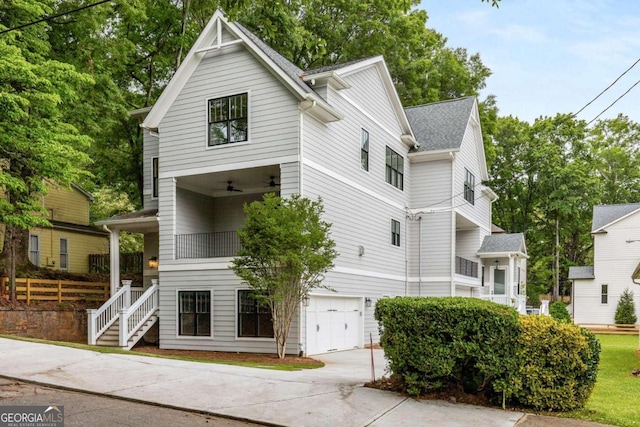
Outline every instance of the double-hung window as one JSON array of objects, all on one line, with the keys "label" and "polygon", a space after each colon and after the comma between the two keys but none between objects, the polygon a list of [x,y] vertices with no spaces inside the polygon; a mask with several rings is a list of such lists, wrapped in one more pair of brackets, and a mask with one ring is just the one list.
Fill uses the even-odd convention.
[{"label": "double-hung window", "polygon": [[474,205],[475,199],[475,177],[470,171],[465,168],[464,194],[464,199]]},{"label": "double-hung window", "polygon": [[391,222],[391,241],[392,245],[400,247],[399,246],[401,245],[400,236],[400,222],[392,219]]},{"label": "double-hung window", "polygon": [[37,266],[40,266],[40,236],[31,234],[29,238],[29,259],[31,263]]},{"label": "double-hung window", "polygon": [[273,338],[274,334],[273,329],[272,316],[268,305],[259,301],[251,296],[251,290],[238,290],[238,337],[261,338]]},{"label": "double-hung window", "polygon": [[608,284],[602,284],[601,287],[601,304],[608,304]]},{"label": "double-hung window", "polygon": [[361,129],[361,166],[363,170],[368,171],[369,169],[369,133],[366,129]]},{"label": "double-hung window", "polygon": [[158,197],[159,183],[159,160],[157,157],[153,157],[155,158],[152,158],[152,195],[153,199]]},{"label": "double-hung window", "polygon": [[388,147],[386,147],[386,182],[403,191],[403,176],[404,174],[403,157]]},{"label": "double-hung window", "polygon": [[59,268],[65,270],[69,269],[69,257],[68,238],[60,238],[59,243]]},{"label": "double-hung window", "polygon": [[248,139],[248,93],[229,96],[208,100],[208,146],[214,146],[247,141]]},{"label": "double-hung window", "polygon": [[180,336],[211,336],[211,291],[179,291],[178,294],[179,321],[178,330]]}]

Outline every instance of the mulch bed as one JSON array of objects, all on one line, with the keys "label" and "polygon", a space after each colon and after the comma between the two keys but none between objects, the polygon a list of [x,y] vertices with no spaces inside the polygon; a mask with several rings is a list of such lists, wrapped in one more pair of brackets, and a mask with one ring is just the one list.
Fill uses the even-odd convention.
[{"label": "mulch bed", "polygon": [[307,357],[300,357],[287,355],[284,359],[279,359],[276,354],[241,353],[188,350],[161,349],[156,346],[145,344],[134,346],[133,351],[151,354],[161,356],[175,356],[195,359],[258,363],[280,364],[291,365],[289,364],[306,365],[310,367],[321,367],[325,365],[321,362]]}]

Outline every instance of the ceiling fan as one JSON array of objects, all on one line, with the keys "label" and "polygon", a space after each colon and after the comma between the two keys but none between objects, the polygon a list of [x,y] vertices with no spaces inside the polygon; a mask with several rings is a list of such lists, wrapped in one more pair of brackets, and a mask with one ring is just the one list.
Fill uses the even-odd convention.
[{"label": "ceiling fan", "polygon": [[235,188],[232,184],[232,181],[227,181],[228,186],[227,184],[226,190],[229,192],[242,192],[243,190]]},{"label": "ceiling fan", "polygon": [[270,176],[270,180],[268,184],[268,185],[265,186],[265,188],[268,187],[272,187],[280,186],[280,183],[276,183],[275,180],[275,176]]}]

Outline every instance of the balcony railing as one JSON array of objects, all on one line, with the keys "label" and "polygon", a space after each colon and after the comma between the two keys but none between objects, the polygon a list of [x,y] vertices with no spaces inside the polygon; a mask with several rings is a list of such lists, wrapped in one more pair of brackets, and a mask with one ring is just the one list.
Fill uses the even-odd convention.
[{"label": "balcony railing", "polygon": [[455,273],[470,277],[478,278],[478,263],[456,256],[455,261]]},{"label": "balcony railing", "polygon": [[229,231],[225,232],[198,233],[194,234],[183,234],[175,236],[176,259],[201,258],[232,257],[236,255],[241,246],[239,238],[235,231]]}]

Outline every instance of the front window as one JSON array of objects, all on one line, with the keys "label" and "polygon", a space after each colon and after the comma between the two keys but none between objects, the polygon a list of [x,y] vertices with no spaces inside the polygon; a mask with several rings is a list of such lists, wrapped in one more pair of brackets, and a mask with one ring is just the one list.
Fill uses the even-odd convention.
[{"label": "front window", "polygon": [[386,182],[403,191],[403,178],[404,172],[403,161],[403,157],[388,147],[386,147]]},{"label": "front window", "polygon": [[608,304],[608,285],[606,284],[602,284],[601,287],[601,304]]},{"label": "front window", "polygon": [[400,222],[392,219],[391,222],[391,239],[392,245],[396,246],[400,246]]},{"label": "front window", "polygon": [[159,184],[158,180],[159,174],[159,160],[157,157],[153,157],[155,158],[152,158],[152,195],[153,199],[158,197],[158,192]]},{"label": "front window", "polygon": [[361,166],[363,170],[368,171],[369,169],[369,133],[365,129],[361,129]]},{"label": "front window", "polygon": [[252,291],[248,290],[240,290],[238,293],[238,337],[263,338],[274,338],[272,318],[269,306],[265,303],[261,303],[250,295]]},{"label": "front window", "polygon": [[29,259],[31,263],[37,266],[40,266],[40,239],[39,235],[30,235],[29,246]]},{"label": "front window", "polygon": [[464,195],[465,200],[466,200],[472,204],[474,204],[475,200],[475,177],[469,170],[465,169]]},{"label": "front window", "polygon": [[65,270],[69,268],[69,258],[68,243],[68,239],[66,238],[60,238],[60,240],[59,245],[60,243],[59,252],[59,268]]},{"label": "front window", "polygon": [[184,336],[211,336],[211,291],[178,291],[179,319],[179,335]]},{"label": "front window", "polygon": [[209,135],[208,146],[214,146],[247,141],[248,139],[248,93],[242,94],[208,100],[208,121],[209,127],[208,131]]}]

